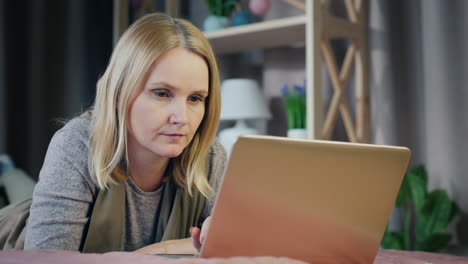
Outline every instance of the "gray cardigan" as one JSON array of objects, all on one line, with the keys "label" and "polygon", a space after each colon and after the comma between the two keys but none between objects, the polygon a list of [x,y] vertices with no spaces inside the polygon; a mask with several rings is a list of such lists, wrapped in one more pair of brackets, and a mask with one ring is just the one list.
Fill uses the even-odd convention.
[{"label": "gray cardigan", "polygon": [[[90,121],[82,117],[78,117],[69,122],[53,136],[51,141],[33,195],[33,200],[26,232],[25,249],[50,249],[79,250],[84,238],[84,232],[89,220],[91,207],[97,196],[98,188],[89,174],[87,163],[89,135],[88,130]],[[125,222],[123,238],[125,251],[131,251],[153,243],[155,229],[156,213],[161,197],[161,188],[153,192],[144,192],[129,178],[126,182],[126,203]],[[209,176],[211,185],[217,194],[221,183],[227,155],[222,146],[216,141],[210,149],[210,163]],[[207,200],[203,215],[204,219],[211,213],[215,198]]]}]

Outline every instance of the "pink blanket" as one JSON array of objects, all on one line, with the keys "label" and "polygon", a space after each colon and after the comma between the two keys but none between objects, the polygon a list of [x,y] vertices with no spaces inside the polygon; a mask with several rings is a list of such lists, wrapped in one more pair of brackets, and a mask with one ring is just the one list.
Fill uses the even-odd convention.
[{"label": "pink blanket", "polygon": [[[241,257],[218,259],[209,259],[191,258],[171,259],[158,256],[145,255],[141,254],[124,252],[115,252],[103,254],[83,254],[76,252],[53,250],[29,250],[25,251],[0,251],[0,263],[5,264],[34,263],[45,263],[49,264],[62,263],[68,263],[72,264],[85,263],[122,264],[126,263],[151,264],[157,263],[168,264],[179,264],[183,263],[204,264],[280,264],[286,263],[289,264],[303,264],[304,262],[287,258],[269,257]],[[376,258],[374,264],[423,264],[427,263],[440,264],[468,264],[468,258],[442,254],[437,254],[421,252],[415,252],[388,250],[380,250]]]}]

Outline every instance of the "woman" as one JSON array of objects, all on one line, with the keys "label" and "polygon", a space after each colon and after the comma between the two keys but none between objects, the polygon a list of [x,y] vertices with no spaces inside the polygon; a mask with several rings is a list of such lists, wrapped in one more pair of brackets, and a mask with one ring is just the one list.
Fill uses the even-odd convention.
[{"label": "woman", "polygon": [[[200,227],[211,212],[215,194],[218,189],[226,157],[224,150],[215,140],[220,110],[220,92],[217,65],[209,43],[200,31],[189,22],[157,13],[142,18],[129,27],[116,46],[107,69],[98,82],[95,103],[92,110],[72,120],[56,133],[51,141],[33,196],[25,243],[25,249],[54,248],[87,252],[104,252],[116,250],[137,251],[145,253],[194,253],[200,246]],[[193,246],[190,234],[194,237]]]}]

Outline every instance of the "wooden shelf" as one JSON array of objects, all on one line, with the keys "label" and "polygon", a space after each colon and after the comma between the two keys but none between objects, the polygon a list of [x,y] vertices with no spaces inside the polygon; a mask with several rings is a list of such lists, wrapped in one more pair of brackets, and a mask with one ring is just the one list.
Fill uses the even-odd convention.
[{"label": "wooden shelf", "polygon": [[306,15],[292,17],[261,22],[247,25],[232,27],[220,30],[208,32],[204,33],[210,42],[216,54],[220,54],[231,53],[248,50],[269,48],[292,45],[305,42]]}]

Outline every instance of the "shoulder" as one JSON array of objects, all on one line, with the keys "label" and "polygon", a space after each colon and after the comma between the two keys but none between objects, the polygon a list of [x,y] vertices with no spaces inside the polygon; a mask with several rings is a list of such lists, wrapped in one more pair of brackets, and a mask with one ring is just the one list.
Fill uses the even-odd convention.
[{"label": "shoulder", "polygon": [[209,164],[209,170],[208,175],[209,183],[213,191],[212,196],[207,199],[203,213],[203,219],[210,215],[216,199],[217,195],[222,184],[224,172],[226,165],[227,156],[224,147],[220,144],[217,138],[211,146],[208,154]]},{"label": "shoulder", "polygon": [[213,160],[219,163],[220,162],[225,162],[227,158],[226,150],[224,148],[220,143],[218,139],[215,139],[214,143],[211,145],[209,153],[211,161],[212,160],[213,162]]},{"label": "shoulder", "polygon": [[89,139],[89,134],[90,120],[81,116],[72,119],[68,122],[60,129],[55,133],[51,140],[49,148],[53,147],[57,145],[62,148],[66,148],[69,150],[73,150],[78,151],[82,153],[87,152]]},{"label": "shoulder", "polygon": [[79,136],[85,137],[89,137],[89,132],[90,124],[91,120],[84,115],[86,114],[79,116],[78,116],[72,119],[68,122],[66,123],[64,127],[57,131],[57,133],[61,133],[72,134]]},{"label": "shoulder", "polygon": [[69,178],[73,178],[74,174],[86,182],[89,187],[94,190],[94,183],[91,178],[88,171],[88,162],[89,134],[90,120],[82,116],[79,116],[72,119],[65,124],[65,126],[58,130],[51,139],[39,178],[48,178],[54,176],[62,176],[58,174],[65,173]]},{"label": "shoulder", "polygon": [[223,175],[225,168],[227,159],[227,155],[224,147],[220,144],[218,140],[216,139],[210,148],[209,155],[209,174],[208,176],[210,184],[216,193],[217,192],[222,181]]},{"label": "shoulder", "polygon": [[217,138],[211,146],[209,152],[209,174],[208,176],[210,180],[211,186],[216,188],[219,183],[220,182],[223,175],[226,164],[227,158],[226,150],[224,148],[219,142]]}]

